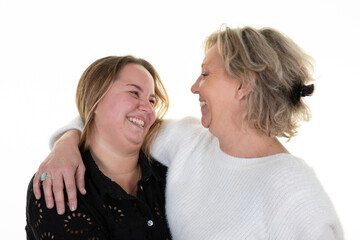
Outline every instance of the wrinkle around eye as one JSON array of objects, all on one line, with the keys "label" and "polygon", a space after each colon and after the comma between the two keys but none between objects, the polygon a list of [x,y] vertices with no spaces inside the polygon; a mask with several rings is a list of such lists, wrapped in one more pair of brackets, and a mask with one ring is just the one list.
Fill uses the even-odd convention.
[{"label": "wrinkle around eye", "polygon": [[131,94],[137,96],[135,97],[139,97],[139,92],[135,91],[129,91]]}]

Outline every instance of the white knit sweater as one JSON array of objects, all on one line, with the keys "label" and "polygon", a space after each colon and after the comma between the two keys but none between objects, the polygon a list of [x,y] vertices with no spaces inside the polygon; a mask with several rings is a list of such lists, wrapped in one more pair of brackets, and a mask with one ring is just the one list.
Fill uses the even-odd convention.
[{"label": "white knit sweater", "polygon": [[[221,151],[218,140],[207,129],[203,128],[198,119],[188,117],[179,121],[166,121],[160,131],[151,149],[151,154],[159,161],[168,166],[166,194],[166,207],[168,220],[172,235],[175,240],[182,239],[186,240],[199,239],[207,240],[212,239],[271,240],[339,240],[344,238],[341,226],[331,202],[325,192],[312,169],[306,165],[304,161],[289,154],[278,154],[266,157],[249,159],[232,157]],[[71,128],[79,128],[79,125],[70,124],[59,131]]]},{"label": "white knit sweater", "polygon": [[186,118],[180,121],[169,121],[164,124],[151,150],[152,156],[169,167],[167,179],[166,198],[166,207],[170,228],[174,239],[244,239],[284,240],[343,239],[342,229],[331,202],[321,186],[312,169],[307,166],[304,161],[289,154],[279,154],[267,157],[246,159],[232,157],[221,151],[218,140],[194,118]]}]

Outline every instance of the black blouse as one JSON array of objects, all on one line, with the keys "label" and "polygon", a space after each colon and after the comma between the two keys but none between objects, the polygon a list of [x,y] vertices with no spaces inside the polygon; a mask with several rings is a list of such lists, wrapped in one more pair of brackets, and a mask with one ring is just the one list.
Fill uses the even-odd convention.
[{"label": "black blouse", "polygon": [[[86,196],[77,191],[77,198],[78,206],[76,211],[72,212],[67,207],[63,215],[58,215],[55,208],[51,209],[46,208],[44,197],[37,201],[34,195],[32,187],[33,178],[30,182],[27,194],[26,217],[27,222],[26,231],[28,240],[37,239],[132,239],[171,239],[165,215],[165,200],[164,196],[165,186],[165,180],[167,168],[156,161],[149,162],[145,155],[141,151],[139,159],[142,175],[141,179],[138,183],[137,198],[128,194],[117,184],[107,177],[99,170],[92,157],[89,151],[82,154],[86,169],[85,178],[85,184],[87,191]],[[67,202],[67,195],[65,199]]]}]

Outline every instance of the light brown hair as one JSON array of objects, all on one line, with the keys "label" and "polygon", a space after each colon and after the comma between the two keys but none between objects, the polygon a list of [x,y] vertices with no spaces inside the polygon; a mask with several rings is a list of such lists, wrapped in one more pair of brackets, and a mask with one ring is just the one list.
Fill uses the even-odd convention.
[{"label": "light brown hair", "polygon": [[150,158],[149,149],[150,144],[161,124],[163,118],[169,107],[169,101],[167,93],[158,73],[152,65],[144,59],[138,58],[129,55],[127,56],[110,56],[99,59],[94,62],[85,70],[80,79],[77,87],[76,96],[76,103],[80,116],[84,123],[84,128],[80,140],[79,147],[84,150],[88,148],[87,140],[93,126],[94,115],[94,111],[99,103],[108,91],[116,79],[117,75],[123,68],[127,64],[132,63],[141,65],[150,73],[154,80],[156,102],[154,107],[157,113],[154,124],[151,126],[142,146],[142,150]]},{"label": "light brown hair", "polygon": [[252,86],[251,90],[247,96],[247,111],[243,116],[247,121],[248,125],[261,130],[271,137],[284,137],[289,139],[297,134],[297,130],[300,120],[308,121],[311,116],[310,110],[302,97],[311,95],[313,91],[313,85],[306,85],[314,80],[311,75],[313,69],[311,57],[302,51],[298,45],[277,30],[269,28],[255,29],[251,27],[233,28],[222,26],[219,30],[210,35],[205,42],[205,54],[212,46],[217,45],[220,54],[224,62],[227,73],[230,76],[238,78],[244,84],[250,83]]}]

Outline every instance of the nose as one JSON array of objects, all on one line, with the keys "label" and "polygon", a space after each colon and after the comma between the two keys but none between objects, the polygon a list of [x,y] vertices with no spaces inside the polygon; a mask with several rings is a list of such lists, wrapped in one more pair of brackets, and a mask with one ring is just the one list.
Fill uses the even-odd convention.
[{"label": "nose", "polygon": [[139,104],[139,107],[140,111],[148,113],[150,113],[154,111],[154,108],[152,104],[147,100],[141,100]]},{"label": "nose", "polygon": [[199,83],[201,79],[201,74],[192,86],[191,88],[191,92],[194,94],[199,94]]}]

